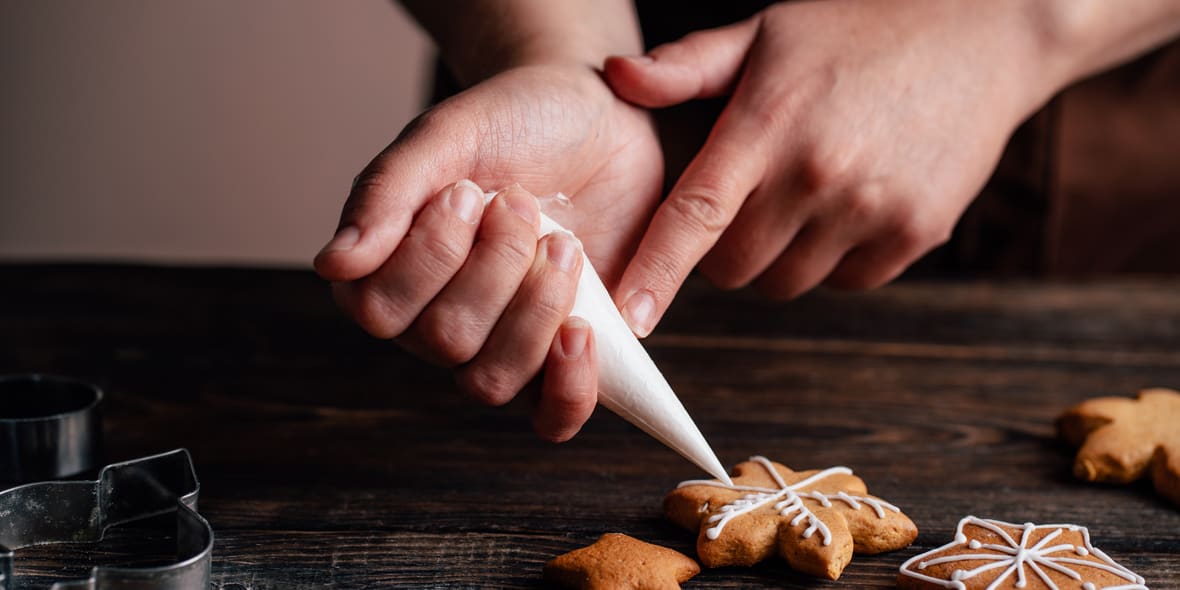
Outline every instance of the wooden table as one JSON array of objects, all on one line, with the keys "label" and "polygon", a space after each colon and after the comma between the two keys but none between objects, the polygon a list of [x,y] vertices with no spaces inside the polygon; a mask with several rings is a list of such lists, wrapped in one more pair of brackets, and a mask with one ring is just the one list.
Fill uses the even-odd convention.
[{"label": "wooden table", "polygon": [[[457,393],[447,373],[418,363],[388,343],[371,340],[333,308],[326,285],[309,273],[288,271],[0,265],[0,372],[51,372],[96,380],[106,388],[108,460],[122,460],[179,447],[191,449],[203,484],[201,508],[216,530],[214,585],[226,589],[539,587],[542,562],[614,530],[691,553],[694,537],[661,518],[661,498],[681,480],[702,476],[692,466],[620,419],[600,409],[574,442],[554,446],[533,438],[525,402],[498,409],[480,408]],[[1180,509],[1157,498],[1148,485],[1112,487],[1083,484],[1070,477],[1072,452],[1054,439],[1053,420],[1062,409],[1091,396],[1131,394],[1146,386],[1180,386],[1180,281],[1082,284],[908,283],[860,294],[818,293],[786,305],[690,283],[647,346],[727,465],[760,453],[800,469],[846,464],[869,483],[870,491],[900,505],[922,529],[915,546],[898,553],[856,558],[836,584],[797,576],[780,563],[705,571],[685,588],[890,588],[903,559],[949,541],[959,518],[969,514],[1017,522],[1073,522],[1089,526],[1096,545],[1143,576],[1154,590],[1180,589]],[[134,536],[117,532],[95,552],[83,547],[48,547],[19,553],[20,573],[43,582],[84,574],[86,567],[103,559],[127,563],[142,559],[119,550]]]}]

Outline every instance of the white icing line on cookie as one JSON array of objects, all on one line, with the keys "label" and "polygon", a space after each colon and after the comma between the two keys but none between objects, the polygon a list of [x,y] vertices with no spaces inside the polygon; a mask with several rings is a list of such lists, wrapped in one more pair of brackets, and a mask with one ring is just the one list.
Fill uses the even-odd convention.
[{"label": "white icing line on cookie", "polygon": [[779,487],[775,488],[729,484],[714,480],[689,480],[680,483],[677,488],[702,485],[749,493],[723,506],[705,521],[714,525],[705,530],[706,539],[715,540],[720,536],[726,524],[735,518],[754,511],[775,501],[773,508],[783,517],[799,513],[789,522],[792,527],[806,520],[808,525],[802,534],[803,539],[810,538],[815,532],[819,532],[824,546],[830,545],[832,540],[831,530],[803,503],[805,499],[814,500],[824,508],[832,507],[832,500],[843,502],[856,511],[864,505],[870,506],[879,518],[885,518],[885,509],[900,513],[900,508],[877,498],[850,495],[843,491],[828,495],[820,491],[800,492],[796,491],[835,474],[852,475],[852,471],[846,467],[831,467],[793,484],[787,485],[767,457],[755,456],[748,459],[763,467]]},{"label": "white icing line on cookie", "polygon": [[[953,590],[967,590],[963,582],[986,572],[1001,568],[1007,568],[987,586],[985,590],[997,590],[1000,584],[1015,573],[1015,588],[1027,588],[1028,570],[1042,581],[1049,590],[1062,590],[1042,568],[1048,568],[1081,582],[1083,575],[1069,566],[1083,566],[1110,573],[1132,583],[1099,588],[1090,581],[1080,585],[1080,590],[1147,590],[1143,578],[1117,563],[1091,544],[1088,530],[1084,527],[1068,524],[1036,525],[1029,523],[1021,525],[968,516],[959,521],[954,541],[909,559],[900,568],[901,574]],[[918,571],[933,565],[966,561],[992,561],[971,570],[954,569],[950,579],[935,578]],[[969,524],[988,530],[998,535],[1007,545],[984,543],[967,537],[963,528]],[[1063,543],[1045,547],[1048,543],[1066,531],[1080,531],[1085,545]],[[968,553],[929,558],[939,552],[964,545],[971,549],[992,551],[992,553]],[[1054,529],[1031,547],[1027,546],[1032,532],[1044,529]],[[1018,543],[1002,526],[1022,528],[1022,533]],[[1079,559],[1069,555],[1091,556],[1101,561]]]}]

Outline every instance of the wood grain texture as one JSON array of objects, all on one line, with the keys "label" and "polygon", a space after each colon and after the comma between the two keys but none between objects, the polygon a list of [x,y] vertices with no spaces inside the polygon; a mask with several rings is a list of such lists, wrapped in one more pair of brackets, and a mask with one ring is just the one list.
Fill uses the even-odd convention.
[{"label": "wood grain texture", "polygon": [[[373,341],[334,310],[326,285],[309,273],[287,271],[0,265],[0,373],[51,372],[96,380],[105,387],[108,460],[120,460],[180,447],[191,449],[202,481],[201,510],[217,531],[214,584],[227,590],[326,588],[539,588],[543,561],[594,541],[602,532],[620,532],[690,553],[696,537],[661,519],[660,501],[679,481],[702,476],[692,466],[615,416],[600,410],[574,442],[553,446],[532,437],[526,400],[495,410],[464,400],[446,372],[425,366],[384,342]],[[1180,590],[1180,509],[1157,498],[1146,484],[1123,487],[1085,485],[1070,476],[1072,452],[1054,439],[1053,420],[1067,406],[1098,395],[1128,395],[1145,386],[1180,386],[1180,282],[1153,281],[1080,284],[903,283],[865,294],[818,292],[790,304],[775,304],[746,293],[720,293],[694,281],[687,288],[647,346],[726,465],[760,453],[798,469],[845,464],[867,481],[870,491],[902,507],[922,530],[916,545],[898,553],[856,558],[837,583],[823,582],[792,573],[781,562],[705,571],[685,588],[893,588],[897,568],[907,557],[949,541],[959,518],[968,514],[1017,522],[1074,522],[1088,526],[1098,547],[1145,577],[1153,590]],[[39,583],[83,574],[91,564],[159,562],[167,536],[143,527],[119,531],[98,547],[43,547],[20,552],[18,574]]]}]

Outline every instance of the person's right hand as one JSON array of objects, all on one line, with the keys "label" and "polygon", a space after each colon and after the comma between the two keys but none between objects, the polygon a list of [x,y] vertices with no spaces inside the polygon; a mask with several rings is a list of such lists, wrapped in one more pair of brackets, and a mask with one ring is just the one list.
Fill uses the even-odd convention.
[{"label": "person's right hand", "polygon": [[544,366],[546,374],[533,422],[539,434],[554,441],[571,438],[590,415],[597,397],[591,329],[582,319],[568,318],[582,261],[578,241],[557,233],[537,242],[537,201],[520,187],[502,192],[485,208],[478,188],[455,179],[467,178],[488,190],[519,184],[536,195],[564,192],[574,205],[548,212],[577,236],[609,289],[615,284],[658,202],[663,172],[662,155],[648,114],[616,98],[592,69],[566,66],[530,66],[503,72],[440,104],[420,116],[359,175],[344,209],[336,235],[315,259],[316,271],[334,284],[336,299],[373,337],[390,338],[427,360],[456,369],[460,386],[478,400],[496,406],[510,401]]}]

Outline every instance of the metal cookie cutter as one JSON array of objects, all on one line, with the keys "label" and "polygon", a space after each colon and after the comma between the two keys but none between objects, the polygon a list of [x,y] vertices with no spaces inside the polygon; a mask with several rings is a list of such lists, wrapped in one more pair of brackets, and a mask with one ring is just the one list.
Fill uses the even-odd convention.
[{"label": "metal cookie cutter", "polygon": [[[13,550],[34,545],[100,541],[109,527],[175,511],[177,520],[175,564],[147,568],[95,567],[88,579],[55,583],[50,590],[206,590],[210,587],[213,532],[208,522],[196,512],[199,486],[190,454],[183,449],[105,466],[94,481],[51,481],[31,483],[0,491],[0,590],[21,590],[13,576]],[[85,460],[64,459],[97,456],[78,449],[95,450],[100,430],[93,421],[102,392],[81,382],[49,377],[33,376],[0,379],[0,442],[8,445],[16,441],[15,447],[6,447],[0,469],[22,469],[18,473],[51,473],[56,476],[89,466]],[[24,436],[35,431],[58,434],[23,446]],[[79,423],[90,439],[90,447],[72,438],[70,434]],[[37,402],[15,402],[15,417],[5,412],[10,400],[36,395]],[[70,450],[55,454],[49,451],[56,436]],[[38,416],[27,410],[32,407],[51,408],[54,413]],[[49,457],[47,464],[33,465],[28,461],[35,457]],[[78,387],[93,389],[93,396],[80,396]],[[0,471],[0,479],[13,479],[9,471]],[[44,422],[34,429],[29,423]],[[15,390],[24,388],[25,397]],[[12,432],[25,434],[11,438]]]},{"label": "metal cookie cutter", "polygon": [[0,482],[18,483],[71,476],[95,467],[101,455],[102,431],[100,405],[103,398],[101,390],[93,384],[66,378],[41,375],[0,376]]}]

